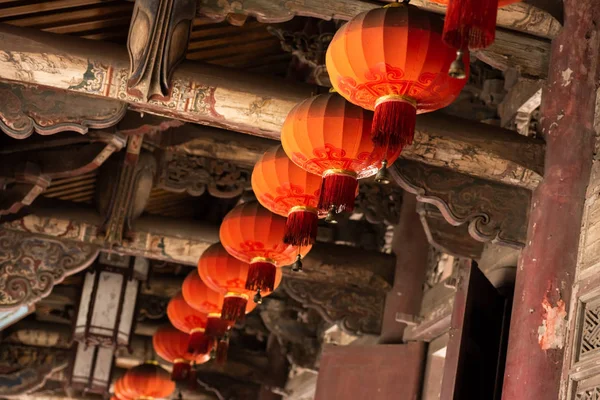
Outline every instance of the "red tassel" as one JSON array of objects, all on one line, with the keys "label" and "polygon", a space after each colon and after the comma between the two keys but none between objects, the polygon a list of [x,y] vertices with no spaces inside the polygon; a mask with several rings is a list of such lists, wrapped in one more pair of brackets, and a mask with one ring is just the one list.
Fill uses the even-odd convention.
[{"label": "red tassel", "polygon": [[188,352],[195,354],[205,354],[209,352],[210,346],[210,339],[205,333],[204,329],[199,329],[195,330],[192,330],[190,334],[188,345]]},{"label": "red tassel", "polygon": [[248,296],[244,294],[228,293],[225,296],[222,308],[222,312],[221,317],[224,321],[234,322],[239,319],[245,315],[246,306],[248,301]]},{"label": "red tassel", "polygon": [[190,390],[194,390],[197,389],[197,371],[195,365],[191,368],[188,381],[188,386]]},{"label": "red tassel", "polygon": [[333,207],[336,213],[345,212],[352,212],[354,208],[354,203],[358,186],[356,175],[349,171],[327,173],[327,170],[323,177],[319,201],[319,209],[325,210],[329,210]]},{"label": "red tassel", "polygon": [[209,314],[208,320],[205,333],[208,336],[212,338],[218,338],[223,336],[227,332],[231,325],[229,321],[222,319],[222,315],[216,314]]},{"label": "red tassel", "polygon": [[496,22],[498,6],[498,0],[449,0],[444,25],[443,39],[446,44],[457,49],[467,49],[475,50],[485,48],[491,45],[495,38]]},{"label": "red tassel", "polygon": [[182,359],[178,359],[174,361],[173,368],[171,376],[171,380],[177,382],[183,381],[188,379],[191,371],[191,367],[190,363]]},{"label": "red tassel", "polygon": [[260,290],[263,292],[270,292],[274,290],[275,279],[276,275],[276,266],[270,262],[264,261],[251,262],[249,269],[245,287],[247,290],[254,291]]},{"label": "red tassel", "polygon": [[286,223],[286,228],[284,238],[284,243],[295,246],[305,246],[313,244],[316,240],[318,227],[318,215],[316,210],[309,210],[304,207],[294,207],[288,215]]},{"label": "red tassel", "polygon": [[379,148],[385,149],[387,154],[396,153],[412,143],[415,129],[417,112],[415,105],[403,99],[394,97],[387,97],[378,101],[375,108],[372,126],[372,139],[375,146]]},{"label": "red tassel", "polygon": [[227,359],[229,343],[229,339],[226,337],[222,339],[218,343],[217,347],[216,358],[216,363],[219,365],[223,365],[226,363]]}]

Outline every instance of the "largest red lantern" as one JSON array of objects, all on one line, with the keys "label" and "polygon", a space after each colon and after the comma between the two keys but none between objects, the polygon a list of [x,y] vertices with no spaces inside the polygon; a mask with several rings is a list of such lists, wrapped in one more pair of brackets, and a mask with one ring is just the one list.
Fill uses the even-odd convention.
[{"label": "largest red lantern", "polygon": [[386,157],[391,163],[399,156],[399,150],[394,152],[375,149],[370,137],[370,132],[372,121],[372,113],[360,107],[353,105],[337,94],[331,93],[316,96],[305,100],[295,106],[288,115],[282,128],[281,141],[285,152],[292,161],[306,171],[323,177],[322,186],[318,208],[336,213],[353,210],[358,184],[357,179],[369,177],[376,174]]},{"label": "largest red lantern", "polygon": [[286,227],[286,222],[285,218],[272,213],[256,202],[252,202],[238,205],[225,216],[220,228],[220,242],[229,254],[242,261],[250,264],[245,287],[247,290],[256,291],[259,296],[261,292],[269,292],[274,290],[277,274],[276,267],[280,267],[294,263],[297,255],[304,256],[309,252],[311,246],[305,246],[300,248],[284,243],[283,239]]},{"label": "largest red lantern", "polygon": [[[198,271],[199,279],[195,278],[191,279],[189,290],[192,294],[205,289],[195,289],[195,287],[201,284],[224,295],[223,307],[221,311],[223,319],[233,321],[241,317],[255,308],[255,304],[248,301],[250,292],[245,288],[249,270],[249,264],[241,261],[230,255],[220,243],[215,243],[205,250],[199,260],[198,265]],[[274,287],[276,288],[280,284],[282,277],[281,271],[277,268]],[[186,283],[184,282],[183,294],[190,305],[195,306],[186,296]],[[255,298],[255,303],[260,302],[260,298]],[[267,295],[271,292],[265,291],[262,295]]]},{"label": "largest red lantern", "polygon": [[205,333],[208,320],[208,315],[193,308],[186,303],[181,292],[170,300],[167,309],[167,315],[172,325],[179,330],[190,335],[188,346],[188,351],[194,354],[204,354],[208,352],[212,341]]},{"label": "largest red lantern", "polygon": [[318,209],[321,184],[321,177],[308,172],[294,164],[288,157],[280,145],[267,150],[254,166],[251,182],[253,190],[259,202],[270,211],[287,218],[286,231],[283,242],[297,246],[304,246],[315,243],[319,217],[324,217],[326,213]]},{"label": "largest red lantern", "polygon": [[[450,78],[448,73],[456,53],[442,41],[442,21],[439,16],[420,10],[416,7],[394,2],[392,7],[378,8],[359,14],[337,31],[330,45],[326,57],[326,65],[333,86],[338,92],[352,103],[375,112],[372,131],[372,138],[376,146],[394,151],[399,150],[412,143],[417,113],[429,112],[448,106],[458,95],[467,81]],[[469,65],[469,55],[467,51],[462,57],[465,65]]]},{"label": "largest red lantern", "polygon": [[209,354],[210,350],[206,353],[193,354],[188,351],[189,335],[178,330],[171,326],[165,326],[158,329],[153,336],[153,346],[156,353],[165,360],[173,364],[173,368],[171,378],[174,381],[182,381],[188,379],[191,373],[192,363],[201,364],[207,362],[210,358]]},{"label": "largest red lantern", "polygon": [[157,361],[149,361],[145,363],[128,370],[123,377],[123,384],[124,392],[128,394],[135,400],[150,399],[156,399],[169,397],[175,391],[175,383],[171,381],[169,373],[158,365]]}]

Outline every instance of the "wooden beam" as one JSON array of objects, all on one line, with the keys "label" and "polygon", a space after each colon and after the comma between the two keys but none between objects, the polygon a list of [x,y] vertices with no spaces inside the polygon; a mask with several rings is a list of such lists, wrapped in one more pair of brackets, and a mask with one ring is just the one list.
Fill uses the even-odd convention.
[{"label": "wooden beam", "polygon": [[[256,17],[260,22],[269,23],[278,23],[287,21],[296,16],[314,17],[327,20],[334,19],[349,20],[357,14],[382,6],[379,4],[356,0],[240,0],[233,2],[218,0],[198,0],[197,15],[223,22],[230,14],[238,14]],[[561,28],[560,19],[561,10],[557,6],[555,1],[527,1],[502,8],[498,11],[497,23],[499,27],[513,30],[544,38],[552,38],[557,35]],[[412,4],[429,11],[441,14],[445,14],[445,6],[430,0],[411,0]]]},{"label": "wooden beam", "polygon": [[[160,217],[143,216],[133,222],[129,235],[129,240],[113,247],[113,251],[124,254],[174,262],[187,265],[196,265],[198,259],[205,249],[219,240],[217,226]],[[294,273],[288,268],[284,268],[284,276],[291,276],[298,280],[336,284],[342,286],[352,285],[379,291],[389,290],[393,281],[395,258],[387,254],[344,246],[318,243],[303,261],[304,265],[302,274]],[[63,208],[55,204],[44,208],[35,208],[30,216],[2,224],[0,230],[24,232],[31,235],[45,235],[60,241],[75,242],[79,244],[90,244],[107,249],[101,229],[103,218],[93,210],[71,206]]]},{"label": "wooden beam", "polygon": [[[289,111],[298,102],[314,94],[316,89],[308,85],[292,84],[284,81],[193,62],[184,62],[173,74],[173,89],[170,98],[144,101],[127,92],[125,83],[129,68],[128,58],[123,48],[103,43],[0,25],[0,79],[45,86],[129,102],[132,109],[201,124],[219,127],[278,140],[281,127]],[[404,151],[404,157],[487,179],[530,188],[536,187],[540,180],[543,163],[543,142],[521,137],[507,130],[434,113],[418,116],[415,143]]]}]

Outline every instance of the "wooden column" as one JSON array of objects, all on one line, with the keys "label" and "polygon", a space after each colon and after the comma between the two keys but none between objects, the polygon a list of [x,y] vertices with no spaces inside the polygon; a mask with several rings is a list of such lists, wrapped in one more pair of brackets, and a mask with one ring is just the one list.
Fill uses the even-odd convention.
[{"label": "wooden column", "polygon": [[429,251],[429,244],[421,223],[419,215],[416,211],[416,195],[404,193],[399,225],[395,227],[392,247],[396,257],[396,268],[393,288],[387,295],[380,338],[380,344],[402,343],[403,334],[408,322],[418,315],[420,309]]},{"label": "wooden column", "polygon": [[600,29],[596,21],[600,21],[600,0],[565,0],[565,26],[559,37],[554,41],[547,87],[544,92],[542,107],[543,120],[542,125],[547,144],[545,178],[533,195],[527,242],[518,265],[503,394],[504,400],[556,400],[559,389],[566,332],[567,313],[575,310],[567,310],[574,278],[584,202],[594,150],[594,112],[599,71]]}]

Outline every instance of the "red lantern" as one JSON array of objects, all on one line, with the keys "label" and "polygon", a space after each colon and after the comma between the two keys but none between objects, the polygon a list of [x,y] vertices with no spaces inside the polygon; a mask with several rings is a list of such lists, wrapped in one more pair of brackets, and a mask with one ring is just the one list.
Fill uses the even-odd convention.
[{"label": "red lantern", "polygon": [[[249,295],[252,293],[245,288],[248,275],[249,265],[229,255],[220,242],[212,245],[204,251],[198,262],[198,272],[201,282],[210,289],[217,291],[223,294],[224,298],[222,310],[222,318],[230,321],[234,321],[246,314],[256,307],[255,305],[248,301]],[[282,277],[281,271],[277,268],[275,280],[275,288],[280,284]],[[187,302],[185,283],[183,293]],[[271,292],[262,292],[262,295],[267,295]],[[194,307],[193,303],[188,301],[189,304]],[[192,293],[197,290],[193,289]]]},{"label": "red lantern", "polygon": [[114,387],[114,397],[115,397],[119,400],[136,400],[131,394],[127,392],[125,387],[123,385],[123,377],[121,377],[115,382]]},{"label": "red lantern", "polygon": [[153,346],[156,353],[165,360],[173,364],[173,370],[171,376],[172,381],[184,381],[190,377],[192,363],[202,364],[210,359],[210,347],[207,353],[193,354],[188,351],[189,335],[178,330],[170,326],[166,326],[158,329],[153,338]]},{"label": "red lantern", "polygon": [[318,208],[338,213],[343,211],[352,212],[358,186],[358,179],[375,175],[384,158],[393,163],[398,156],[399,151],[386,153],[381,149],[375,149],[370,137],[370,132],[372,121],[372,113],[350,103],[337,94],[323,94],[305,100],[294,107],[288,115],[282,128],[281,141],[285,152],[292,161],[306,171],[323,177],[321,194]]},{"label": "red lantern", "polygon": [[443,38],[444,42],[450,46],[458,50],[457,55],[457,60],[460,60],[461,55],[469,49],[476,50],[488,47],[494,42],[496,29],[497,9],[506,5],[518,2],[521,0],[431,0],[434,2],[447,5],[446,16],[444,21]]},{"label": "red lantern", "polygon": [[280,145],[272,148],[265,152],[255,165],[252,174],[252,188],[259,202],[266,208],[272,212],[287,218],[286,232],[284,238],[285,243],[297,246],[304,246],[315,243],[319,217],[325,217],[326,213],[318,209],[321,181],[320,176],[309,173],[291,162]]},{"label": "red lantern", "polygon": [[136,400],[147,399],[155,399],[168,397],[175,391],[175,383],[171,381],[168,372],[158,365],[157,361],[147,361],[147,362],[128,370],[123,377],[123,384],[124,392],[131,394],[131,397]]},{"label": "red lantern", "polygon": [[172,325],[179,330],[190,335],[188,346],[188,352],[195,354],[205,354],[209,352],[210,346],[212,340],[205,334],[208,318],[207,314],[196,310],[186,303],[181,292],[171,299],[167,307],[167,315]]},{"label": "red lantern", "polygon": [[286,222],[284,218],[272,213],[256,202],[240,204],[228,213],[221,224],[220,233],[221,243],[228,253],[241,261],[250,264],[248,275],[245,286],[246,290],[257,291],[258,296],[263,292],[270,292],[274,290],[277,274],[276,267],[281,267],[293,263],[296,256],[302,257],[308,253],[312,246],[307,246],[300,248],[283,243]]},{"label": "red lantern", "polygon": [[[442,22],[439,16],[402,3],[392,3],[389,7],[374,9],[358,15],[338,30],[328,48],[326,59],[326,65],[333,87],[350,102],[375,112],[372,131],[372,139],[376,146],[387,149],[393,153],[412,143],[417,114],[433,111],[447,106],[458,96],[467,81],[450,78],[448,73],[456,53],[442,41]],[[467,51],[462,57],[465,65],[469,65],[469,55]]]}]

